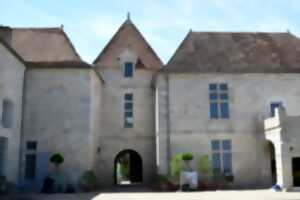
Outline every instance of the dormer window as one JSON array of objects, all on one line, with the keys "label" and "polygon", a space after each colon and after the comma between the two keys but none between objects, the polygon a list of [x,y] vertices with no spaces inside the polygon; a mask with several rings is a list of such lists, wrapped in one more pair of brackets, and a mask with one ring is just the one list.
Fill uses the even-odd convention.
[{"label": "dormer window", "polygon": [[133,63],[131,62],[125,62],[124,67],[124,77],[133,77],[133,69],[134,71],[133,67]]}]

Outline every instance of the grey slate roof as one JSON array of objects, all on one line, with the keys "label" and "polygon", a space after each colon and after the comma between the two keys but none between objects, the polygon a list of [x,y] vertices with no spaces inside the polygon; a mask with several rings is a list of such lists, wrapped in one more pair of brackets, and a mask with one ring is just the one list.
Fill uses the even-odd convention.
[{"label": "grey slate roof", "polygon": [[25,61],[32,62],[42,62],[65,61],[69,61],[80,60],[80,58],[74,47],[62,28],[12,28],[8,27],[0,26],[0,35]]},{"label": "grey slate roof", "polygon": [[190,31],[186,37],[166,66],[160,70],[161,72],[180,73],[193,73],[197,72],[204,73],[284,73],[300,73],[300,39],[288,32],[284,33],[278,33],[240,32],[236,33],[228,32],[194,32]]}]

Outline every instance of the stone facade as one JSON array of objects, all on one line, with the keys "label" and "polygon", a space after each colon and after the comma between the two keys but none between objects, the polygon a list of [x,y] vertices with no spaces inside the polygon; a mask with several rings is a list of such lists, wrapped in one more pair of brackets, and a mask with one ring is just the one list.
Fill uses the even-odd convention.
[{"label": "stone facade", "polygon": [[[117,185],[117,169],[122,155],[127,153],[140,166],[129,170],[136,175],[131,184],[151,185],[157,174],[169,175],[170,171],[169,162],[176,153],[192,152],[196,158],[192,164],[193,168],[197,168],[196,159],[202,155],[208,155],[211,162],[214,163],[212,141],[230,141],[230,148],[226,149],[230,156],[227,161],[233,177],[232,188],[265,188],[273,185],[272,159],[276,160],[277,183],[284,188],[293,188],[294,158],[300,158],[298,126],[300,118],[291,116],[300,115],[300,109],[298,105],[300,80],[298,58],[299,39],[287,33],[274,34],[270,33],[189,33],[168,64],[165,66],[130,19],[127,19],[91,65],[82,61],[70,41],[61,28],[31,29],[16,29],[0,27],[0,33],[8,44],[0,45],[0,100],[10,100],[13,104],[12,128],[0,128],[0,150],[6,154],[0,154],[4,168],[0,168],[8,180],[27,190],[40,191],[45,177],[54,171],[54,167],[48,160],[55,153],[63,154],[65,160],[61,168],[64,175],[64,181],[77,187],[79,178],[86,170],[93,170],[99,179],[99,183],[102,188],[110,188]],[[221,119],[213,119],[210,114],[212,112],[209,88],[211,84],[226,84],[228,99],[228,117]],[[270,118],[270,104],[278,101],[286,109]],[[4,126],[9,126],[11,121],[7,117],[1,120]],[[25,48],[23,44],[31,44],[32,38],[37,38],[33,45]],[[270,148],[270,140],[274,147],[275,155]],[[126,94],[130,94],[130,104],[126,98]],[[16,53],[8,46],[15,48]]]},{"label": "stone facade", "polygon": [[[167,75],[160,75],[157,79],[156,96],[157,94],[156,109],[158,118],[156,122],[157,137],[159,137],[157,151],[159,156],[158,163],[159,170],[163,173],[167,172],[168,161],[174,154],[182,152],[192,152],[195,156],[206,155],[212,156],[211,141],[218,139],[230,139],[232,142],[232,169],[234,177],[233,186],[237,188],[255,188],[268,187],[272,186],[271,179],[270,153],[267,144],[267,140],[264,133],[264,118],[270,115],[270,103],[275,102],[282,102],[287,111],[290,115],[300,115],[297,101],[300,90],[295,85],[299,84],[300,78],[299,74],[185,74],[171,74]],[[229,88],[229,107],[230,119],[210,119],[209,90],[209,83],[227,83]]]},{"label": "stone facade", "polygon": [[23,85],[23,81],[25,66],[22,60],[17,57],[11,50],[9,47],[0,41],[0,110],[0,117],[1,121],[0,130],[0,176],[3,175],[7,177],[7,181],[14,183],[18,183],[19,173],[20,147],[21,130],[22,108]]},{"label": "stone facade", "polygon": [[[55,153],[63,154],[65,161],[61,169],[66,174],[68,182],[75,183],[81,174],[86,170],[93,169],[93,160],[96,151],[94,141],[99,130],[95,121],[99,119],[100,107],[99,107],[101,87],[101,83],[93,70],[87,69],[30,69],[26,71],[25,86],[23,122],[22,155],[22,160],[21,164],[22,174],[25,174],[25,160],[26,154],[36,154],[37,165],[36,167],[37,171],[36,178],[42,180],[36,181],[29,181],[23,180],[24,187],[32,187],[40,189],[45,173],[49,173],[53,170],[48,163],[49,157]],[[28,150],[26,143],[34,141],[38,145],[35,151]],[[38,170],[45,170],[40,172]]]}]

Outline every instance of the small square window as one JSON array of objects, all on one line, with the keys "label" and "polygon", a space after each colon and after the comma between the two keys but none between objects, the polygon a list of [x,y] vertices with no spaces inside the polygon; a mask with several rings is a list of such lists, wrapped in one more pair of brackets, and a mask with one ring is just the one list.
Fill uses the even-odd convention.
[{"label": "small square window", "polygon": [[129,117],[133,117],[133,112],[131,111],[126,111],[125,114],[125,118]]},{"label": "small square window", "polygon": [[220,150],[220,141],[218,140],[214,140],[211,142],[212,148],[213,151],[217,151]]},{"label": "small square window", "polygon": [[217,100],[218,96],[217,93],[210,93],[210,100]]},{"label": "small square window", "polygon": [[217,89],[217,84],[209,84],[209,90],[212,91],[216,91]]},{"label": "small square window", "polygon": [[231,150],[231,140],[223,140],[222,142],[222,146],[223,150]]},{"label": "small square window", "polygon": [[132,110],[133,108],[133,103],[131,102],[127,102],[126,101],[125,106],[126,111],[128,109]]},{"label": "small square window", "polygon": [[124,95],[124,99],[127,101],[132,101],[133,99],[133,94],[129,93],[127,93]]},{"label": "small square window", "polygon": [[221,84],[219,85],[220,89],[220,90],[225,91],[229,90],[228,89],[228,88],[227,84]]},{"label": "small square window", "polygon": [[228,94],[227,93],[223,93],[221,94],[220,95],[220,99],[223,100],[228,100]]},{"label": "small square window", "polygon": [[[126,112],[125,115],[125,120],[124,127],[127,128],[132,128],[133,126],[133,117],[126,116]],[[127,114],[131,115],[133,114],[129,114],[129,112]]]},{"label": "small square window", "polygon": [[26,149],[29,150],[36,150],[37,148],[37,142],[35,141],[28,141],[26,144]]}]

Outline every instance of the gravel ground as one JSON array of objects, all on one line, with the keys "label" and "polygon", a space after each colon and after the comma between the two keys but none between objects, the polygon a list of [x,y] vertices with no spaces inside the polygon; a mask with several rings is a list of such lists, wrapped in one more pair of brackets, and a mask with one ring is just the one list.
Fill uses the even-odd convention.
[{"label": "gravel ground", "polygon": [[13,196],[9,197],[0,196],[0,200],[300,200],[300,192],[276,192],[269,190],[247,190],[243,191],[221,191],[199,192],[164,192],[160,193],[154,192],[134,192],[100,193],[76,194],[54,194],[50,195],[32,194],[25,194],[17,196]]}]

